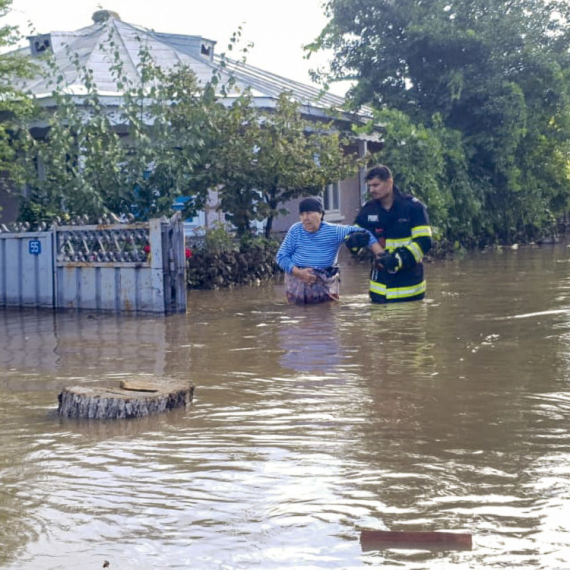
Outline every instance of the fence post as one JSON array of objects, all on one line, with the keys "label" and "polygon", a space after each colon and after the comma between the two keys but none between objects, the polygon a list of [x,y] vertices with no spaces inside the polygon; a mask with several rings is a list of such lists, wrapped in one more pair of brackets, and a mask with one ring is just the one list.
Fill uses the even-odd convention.
[{"label": "fence post", "polygon": [[57,261],[58,253],[57,224],[53,223],[50,228],[51,232],[52,256],[52,272],[53,294],[53,306],[56,311],[59,307],[59,293],[58,274]]},{"label": "fence post", "polygon": [[174,284],[176,289],[175,298],[175,305],[174,310],[178,313],[182,313],[186,312],[187,296],[186,261],[185,250],[185,240],[183,222],[178,211],[171,220],[171,233],[172,239],[171,243],[172,253],[172,257],[175,265]]},{"label": "fence post", "polygon": [[149,225],[150,257],[152,288],[153,306],[157,312],[165,312],[165,291],[164,289],[165,283],[162,236],[161,219],[149,219]]},{"label": "fence post", "polygon": [[170,220],[163,218],[162,223],[162,237],[163,241],[162,250],[163,255],[165,311],[168,313],[178,313],[186,311],[186,266],[183,224],[179,213],[177,212],[172,216]]}]

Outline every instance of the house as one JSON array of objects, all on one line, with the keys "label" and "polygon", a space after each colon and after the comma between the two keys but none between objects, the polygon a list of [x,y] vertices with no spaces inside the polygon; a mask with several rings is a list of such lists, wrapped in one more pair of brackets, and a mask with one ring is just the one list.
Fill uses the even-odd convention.
[{"label": "house", "polygon": [[[216,42],[199,36],[172,34],[152,31],[122,21],[117,13],[107,10],[99,10],[92,15],[93,22],[90,26],[69,32],[54,31],[29,37],[28,53],[37,58],[51,50],[68,86],[68,91],[80,106],[85,90],[76,66],[70,60],[69,53],[76,54],[81,67],[91,69],[100,98],[110,114],[117,113],[121,102],[121,95],[112,76],[110,59],[107,54],[110,32],[129,78],[134,84],[139,83],[137,66],[141,42],[145,43],[156,63],[166,70],[177,64],[184,64],[191,68],[200,83],[205,84],[210,80],[214,70],[220,70],[221,59],[215,53]],[[315,120],[326,119],[328,109],[342,105],[343,98],[279,76],[244,63],[231,62],[229,66],[221,69],[222,82],[234,75],[236,93],[250,88],[255,106],[270,109],[275,106],[279,94],[287,90],[299,104],[303,117]],[[363,199],[365,188],[362,172],[359,177],[335,182],[326,189],[324,199],[328,221],[352,221]],[[201,227],[211,227],[215,220],[223,221],[223,215],[218,209],[216,193],[212,191],[206,210],[187,222],[188,231]],[[26,83],[26,87],[46,110],[55,105],[49,80],[39,76]],[[274,232],[284,231],[297,219],[296,204],[289,204],[291,214],[274,220]],[[365,153],[368,145],[378,146],[378,136],[355,140],[354,144],[360,153]],[[46,125],[34,124],[30,130],[35,137],[46,136]],[[0,221],[10,221],[7,217],[16,215],[13,204],[0,213]],[[344,115],[347,122],[360,119]]]}]

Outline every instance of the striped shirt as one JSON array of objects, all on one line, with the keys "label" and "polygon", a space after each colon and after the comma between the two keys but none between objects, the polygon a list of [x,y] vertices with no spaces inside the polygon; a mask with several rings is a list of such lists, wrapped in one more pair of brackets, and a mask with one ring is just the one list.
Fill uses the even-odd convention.
[{"label": "striped shirt", "polygon": [[[309,267],[320,269],[328,268],[336,264],[339,249],[345,239],[350,233],[364,231],[362,227],[327,223],[323,221],[317,232],[309,232],[305,230],[301,222],[295,223],[288,231],[276,255],[277,264],[287,273],[291,273],[295,266],[300,268]],[[376,238],[370,233],[369,246],[377,242]]]}]

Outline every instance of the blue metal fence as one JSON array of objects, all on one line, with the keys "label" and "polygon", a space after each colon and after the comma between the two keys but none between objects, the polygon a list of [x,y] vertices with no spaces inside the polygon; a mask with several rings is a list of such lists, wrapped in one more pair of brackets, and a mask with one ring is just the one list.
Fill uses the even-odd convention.
[{"label": "blue metal fence", "polygon": [[127,312],[173,313],[186,311],[186,289],[183,224],[178,214],[170,220],[157,219],[142,223],[108,224],[73,226],[55,226],[48,231],[40,232],[3,231],[0,235],[0,306],[81,309]]}]

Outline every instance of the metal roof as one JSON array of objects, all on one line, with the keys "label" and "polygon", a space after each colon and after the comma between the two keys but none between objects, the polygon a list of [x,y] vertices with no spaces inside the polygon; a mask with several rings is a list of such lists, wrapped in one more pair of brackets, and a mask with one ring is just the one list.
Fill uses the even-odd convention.
[{"label": "metal roof", "polygon": [[[121,95],[114,77],[112,67],[114,63],[111,52],[116,50],[124,67],[124,72],[133,85],[140,84],[139,66],[141,43],[146,46],[157,65],[166,70],[178,64],[186,65],[192,69],[199,83],[203,85],[210,80],[214,71],[218,69],[223,83],[233,74],[236,80],[233,88],[236,96],[246,88],[250,89],[256,105],[272,107],[281,93],[288,91],[295,100],[301,103],[304,114],[322,116],[327,108],[343,106],[344,98],[257,68],[246,63],[225,60],[226,67],[220,69],[221,58],[214,53],[215,42],[201,37],[176,34],[160,33],[121,21],[116,13],[101,9],[93,15],[94,23],[87,27],[71,32],[56,31],[29,37],[31,54],[39,56],[48,49],[52,51],[69,93],[80,96],[85,93],[85,87],[81,78],[81,69],[91,69],[99,96],[115,98]],[[54,88],[49,79],[39,75],[23,85],[34,95],[48,106]]]}]

